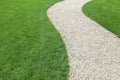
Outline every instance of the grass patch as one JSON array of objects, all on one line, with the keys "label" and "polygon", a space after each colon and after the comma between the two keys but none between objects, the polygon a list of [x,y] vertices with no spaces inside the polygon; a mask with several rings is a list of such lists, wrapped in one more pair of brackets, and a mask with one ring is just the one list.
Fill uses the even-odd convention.
[{"label": "grass patch", "polygon": [[107,29],[114,33],[119,37],[120,37],[120,0],[91,0],[93,1],[88,3],[84,6],[83,7],[83,12],[89,17],[94,20],[101,25]]},{"label": "grass patch", "polygon": [[63,41],[60,35],[56,30],[48,19],[46,12],[49,7],[60,0],[0,0],[0,80],[68,80],[69,65],[68,64],[68,58]]}]

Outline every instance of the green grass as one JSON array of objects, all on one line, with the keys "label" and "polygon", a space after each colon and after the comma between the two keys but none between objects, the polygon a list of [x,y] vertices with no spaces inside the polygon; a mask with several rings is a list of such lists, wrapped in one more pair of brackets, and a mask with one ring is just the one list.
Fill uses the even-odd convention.
[{"label": "green grass", "polygon": [[119,37],[120,37],[120,0],[91,0],[93,1],[88,3],[84,6],[83,7],[83,12],[89,17],[101,25],[115,34]]},{"label": "green grass", "polygon": [[0,0],[0,80],[68,80],[69,65],[68,64],[68,58],[63,41],[60,35],[48,19],[46,12],[49,7],[61,0]]}]

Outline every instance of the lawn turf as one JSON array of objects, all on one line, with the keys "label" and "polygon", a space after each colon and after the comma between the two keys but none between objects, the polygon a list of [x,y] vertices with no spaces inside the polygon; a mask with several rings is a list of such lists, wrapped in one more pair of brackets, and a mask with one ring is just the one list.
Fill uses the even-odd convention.
[{"label": "lawn turf", "polygon": [[69,67],[68,62],[68,58],[65,46],[61,37],[57,30],[54,27],[49,20],[46,13],[48,8],[60,0],[0,0],[0,80],[68,80]]},{"label": "lawn turf", "polygon": [[101,25],[115,34],[119,37],[120,37],[120,0],[92,0],[92,1],[87,3],[87,4],[83,6],[83,11],[85,14],[86,15]]}]

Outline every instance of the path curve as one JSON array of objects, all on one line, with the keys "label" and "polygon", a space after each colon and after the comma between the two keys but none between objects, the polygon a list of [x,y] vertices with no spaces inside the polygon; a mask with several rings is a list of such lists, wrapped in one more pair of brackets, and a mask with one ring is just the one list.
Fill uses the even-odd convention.
[{"label": "path curve", "polygon": [[50,20],[55,26],[56,28],[60,33],[66,45],[68,53],[69,58],[70,70],[69,76],[69,80],[120,80],[120,39],[117,37],[112,33],[108,31],[101,26],[84,15],[81,8],[82,8],[83,5],[89,1],[90,0],[65,0],[54,5],[50,8],[49,9],[47,13]]}]

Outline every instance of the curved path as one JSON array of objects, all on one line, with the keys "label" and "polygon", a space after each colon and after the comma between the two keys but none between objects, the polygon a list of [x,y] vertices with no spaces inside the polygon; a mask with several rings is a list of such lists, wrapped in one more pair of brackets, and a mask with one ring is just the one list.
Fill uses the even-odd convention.
[{"label": "curved path", "polygon": [[89,0],[66,0],[56,4],[50,8],[49,9],[47,13],[49,18],[56,28],[60,33],[66,45],[68,53],[69,58],[70,70],[69,76],[69,80],[120,80],[120,39],[118,38],[112,33],[108,31],[101,26],[84,15],[81,8]]}]

